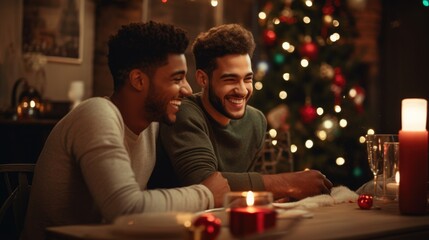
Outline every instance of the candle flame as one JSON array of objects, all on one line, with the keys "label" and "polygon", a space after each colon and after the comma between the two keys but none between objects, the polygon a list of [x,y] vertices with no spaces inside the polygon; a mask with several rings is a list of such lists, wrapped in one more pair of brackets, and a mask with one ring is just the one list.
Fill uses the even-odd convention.
[{"label": "candle flame", "polygon": [[248,191],[247,193],[246,200],[247,206],[253,206],[254,204],[254,193],[252,191]]},{"label": "candle flame", "polygon": [[396,183],[399,183],[400,179],[400,175],[398,170],[395,175],[395,179]]}]

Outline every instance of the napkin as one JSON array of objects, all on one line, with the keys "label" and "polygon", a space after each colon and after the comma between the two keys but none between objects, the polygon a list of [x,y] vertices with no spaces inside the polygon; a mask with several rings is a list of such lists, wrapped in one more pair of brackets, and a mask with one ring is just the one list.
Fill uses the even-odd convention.
[{"label": "napkin", "polygon": [[301,200],[295,202],[279,203],[273,203],[274,207],[285,208],[289,208],[308,209],[320,207],[325,206],[330,206],[341,203],[350,202],[355,202],[359,198],[358,194],[348,188],[344,186],[339,186],[331,188],[331,194],[324,194],[305,198]]}]

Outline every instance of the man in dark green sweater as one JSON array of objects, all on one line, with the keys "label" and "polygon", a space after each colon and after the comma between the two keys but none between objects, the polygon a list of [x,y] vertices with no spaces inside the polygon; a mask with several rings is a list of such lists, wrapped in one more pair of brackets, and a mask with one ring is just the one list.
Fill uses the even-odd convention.
[{"label": "man in dark green sweater", "polygon": [[[183,100],[174,127],[161,123],[157,157],[157,165],[150,183],[150,187],[170,187],[188,185],[199,183],[216,171],[220,171],[228,181],[232,191],[271,191],[276,199],[296,200],[323,193],[329,193],[332,186],[331,182],[322,174],[315,170],[267,175],[263,175],[253,171],[256,160],[262,150],[267,124],[262,112],[246,104],[253,93],[253,74],[251,64],[251,59],[255,46],[252,34],[242,27],[236,24],[226,24],[211,29],[207,32],[201,33],[194,42],[192,50],[196,61],[196,80],[203,91]],[[160,170],[164,174],[155,174]]]}]

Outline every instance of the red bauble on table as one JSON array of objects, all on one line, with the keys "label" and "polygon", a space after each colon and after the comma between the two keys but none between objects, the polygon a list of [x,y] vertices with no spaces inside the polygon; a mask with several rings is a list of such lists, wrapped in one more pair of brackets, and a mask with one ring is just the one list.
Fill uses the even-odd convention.
[{"label": "red bauble on table", "polygon": [[206,213],[201,215],[196,219],[195,220],[193,224],[197,228],[202,226],[204,227],[201,233],[200,239],[209,240],[214,240],[219,235],[221,228],[221,220],[212,214],[208,213]]},{"label": "red bauble on table", "polygon": [[362,209],[366,210],[371,209],[371,208],[373,204],[373,196],[368,194],[361,194],[358,198],[357,202],[359,207]]}]

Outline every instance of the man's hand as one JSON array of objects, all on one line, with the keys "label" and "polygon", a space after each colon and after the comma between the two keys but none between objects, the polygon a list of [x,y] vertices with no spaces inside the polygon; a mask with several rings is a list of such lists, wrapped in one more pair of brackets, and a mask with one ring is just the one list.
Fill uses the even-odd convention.
[{"label": "man's hand", "polygon": [[333,185],[322,173],[316,170],[308,170],[306,171],[295,172],[287,173],[283,173],[271,175],[263,175],[264,183],[267,191],[272,191],[275,199],[287,199],[288,201],[299,200],[304,198],[321,194],[329,194]]},{"label": "man's hand", "polygon": [[223,205],[224,195],[228,192],[230,191],[230,187],[226,178],[224,178],[220,172],[216,172],[212,174],[201,183],[206,186],[212,193],[214,198],[214,203],[215,207],[222,207]]}]

